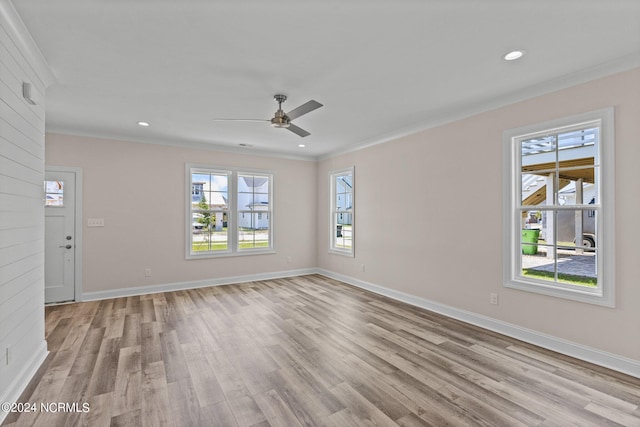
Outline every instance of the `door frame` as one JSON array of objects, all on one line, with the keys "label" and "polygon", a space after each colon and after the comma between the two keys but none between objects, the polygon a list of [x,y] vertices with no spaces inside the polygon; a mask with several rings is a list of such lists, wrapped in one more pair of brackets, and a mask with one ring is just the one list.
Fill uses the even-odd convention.
[{"label": "door frame", "polygon": [[83,172],[82,168],[76,167],[57,166],[45,165],[45,172],[67,172],[75,174],[75,218],[74,231],[75,237],[74,278],[75,296],[74,301],[79,302],[83,301],[82,287],[83,245],[83,238],[82,234],[83,228]]}]

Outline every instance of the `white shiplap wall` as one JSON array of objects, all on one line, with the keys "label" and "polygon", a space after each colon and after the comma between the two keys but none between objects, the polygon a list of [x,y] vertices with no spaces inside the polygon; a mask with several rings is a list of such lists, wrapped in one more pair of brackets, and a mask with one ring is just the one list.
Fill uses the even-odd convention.
[{"label": "white shiplap wall", "polygon": [[[44,332],[44,218],[43,204],[45,95],[46,87],[53,81],[53,77],[45,61],[9,0],[0,0],[0,402],[11,402],[16,400],[47,354]],[[38,104],[30,105],[22,96],[22,82],[30,82]],[[7,415],[0,411],[0,422]]]}]

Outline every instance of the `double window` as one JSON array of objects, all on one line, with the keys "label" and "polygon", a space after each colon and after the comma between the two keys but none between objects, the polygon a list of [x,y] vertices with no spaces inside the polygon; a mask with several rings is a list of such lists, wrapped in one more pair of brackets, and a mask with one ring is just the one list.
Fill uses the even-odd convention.
[{"label": "double window", "polygon": [[613,111],[609,109],[526,128],[517,129],[505,132],[505,183],[504,188],[505,210],[504,233],[505,239],[504,272],[506,286],[586,302],[614,306],[613,253],[614,248],[613,199]]},{"label": "double window", "polygon": [[332,172],[330,176],[331,199],[330,208],[330,215],[331,229],[329,252],[351,256],[355,255],[354,254],[354,167]]},{"label": "double window", "polygon": [[273,252],[273,212],[273,174],[269,173],[220,169],[201,166],[187,165],[187,179],[189,187],[187,205],[187,258],[198,258],[242,254]]}]

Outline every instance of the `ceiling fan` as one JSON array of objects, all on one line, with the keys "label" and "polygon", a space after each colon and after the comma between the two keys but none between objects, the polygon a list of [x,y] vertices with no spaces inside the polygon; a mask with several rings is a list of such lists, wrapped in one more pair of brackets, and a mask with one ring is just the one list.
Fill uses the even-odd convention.
[{"label": "ceiling fan", "polygon": [[274,95],[274,99],[278,104],[278,109],[270,120],[254,119],[214,119],[214,121],[249,121],[270,122],[272,127],[277,128],[285,128],[303,138],[311,134],[303,129],[290,122],[299,117],[323,106],[324,105],[314,100],[311,100],[286,113],[282,109],[282,103],[286,101],[287,97],[281,94]]}]

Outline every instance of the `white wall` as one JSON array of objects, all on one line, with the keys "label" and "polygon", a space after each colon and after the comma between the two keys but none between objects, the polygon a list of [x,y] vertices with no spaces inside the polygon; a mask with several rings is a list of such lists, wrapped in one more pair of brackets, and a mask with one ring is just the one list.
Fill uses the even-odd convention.
[{"label": "white wall", "polygon": [[[46,165],[79,167],[83,169],[83,216],[85,220],[83,231],[83,293],[90,298],[108,295],[112,291],[142,287],[150,289],[157,286],[252,275],[261,275],[316,268],[315,230],[317,162],[254,156],[245,154],[203,150],[48,133],[46,139]],[[185,166],[189,163],[217,166],[267,170],[274,172],[274,200],[273,211],[276,254],[270,254],[189,260],[185,260],[185,205],[186,201]],[[105,226],[100,228],[86,227],[86,218],[104,218]],[[145,277],[145,268],[151,268],[151,277]]]},{"label": "white wall", "polygon": [[[593,81],[430,129],[392,141],[321,161],[318,170],[318,262],[320,268],[357,280],[500,321],[631,359],[640,363],[640,292],[637,264],[640,253],[640,196],[637,173],[640,156],[640,68]],[[505,130],[605,108],[615,106],[616,166],[616,305],[614,309],[544,296],[502,287],[502,135]],[[328,253],[328,172],[355,164],[355,195],[356,228],[355,258],[349,258]],[[499,293],[499,306],[489,304],[489,293]]]},{"label": "white wall", "polygon": [[[0,402],[15,402],[30,378],[46,355],[46,343],[44,339],[44,226],[43,189],[45,90],[52,77],[43,58],[27,32],[11,4],[5,0],[0,0]],[[31,82],[38,105],[29,105],[22,97],[22,82]],[[0,421],[7,415],[0,411]],[[7,348],[10,356],[7,361]]]}]

